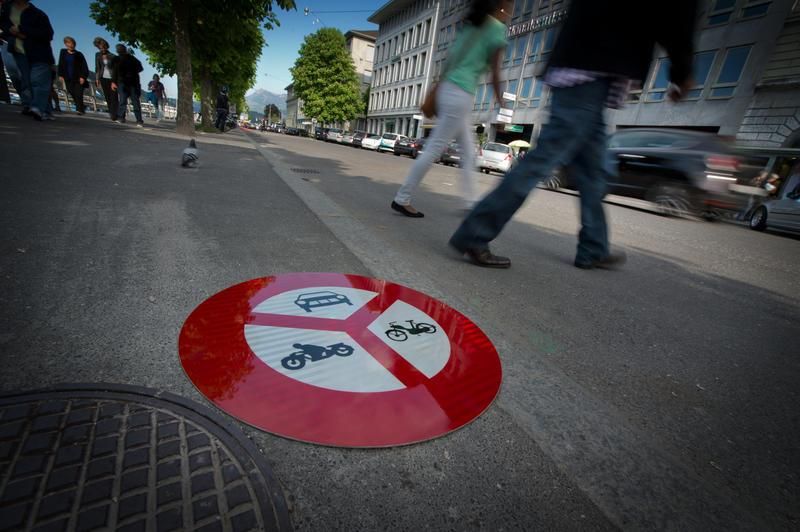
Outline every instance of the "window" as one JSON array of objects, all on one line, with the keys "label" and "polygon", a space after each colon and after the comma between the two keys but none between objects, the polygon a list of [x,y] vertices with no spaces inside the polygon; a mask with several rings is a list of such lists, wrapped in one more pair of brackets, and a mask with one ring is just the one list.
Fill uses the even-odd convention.
[{"label": "window", "polygon": [[735,8],[736,0],[713,0],[709,14],[708,21],[709,26],[724,24],[729,22]]},{"label": "window", "polygon": [[519,79],[515,79],[513,80],[508,80],[506,87],[506,92],[516,95],[517,93]]},{"label": "window", "polygon": [[411,77],[416,77],[417,75],[417,63],[418,57],[419,56],[415,55],[412,57],[411,70]]},{"label": "window", "polygon": [[507,66],[509,64],[513,54],[514,48],[513,43],[514,45],[514,42],[510,40],[509,41],[506,47],[505,52],[503,63],[504,66]]},{"label": "window", "polygon": [[530,98],[531,94],[531,89],[533,85],[533,77],[528,77],[523,79],[522,87],[519,95],[521,99],[526,100]]},{"label": "window", "polygon": [[482,106],[482,110],[488,110],[491,100],[492,100],[493,90],[492,86],[488,83],[484,92],[484,96]]},{"label": "window", "polygon": [[417,105],[421,105],[423,96],[422,91],[422,84],[417,84],[416,95],[416,101],[415,99]]},{"label": "window", "polygon": [[652,102],[663,101],[666,94],[666,90],[669,84],[669,71],[671,63],[668,58],[662,58],[658,60],[651,83],[650,89],[646,96],[645,101]]},{"label": "window", "polygon": [[398,102],[398,107],[402,107],[404,106],[405,98],[405,93],[406,89],[401,87],[400,92],[400,96]]},{"label": "window", "polygon": [[452,40],[453,30],[454,29],[453,25],[451,25],[447,27],[446,32],[446,42],[448,42],[448,43]]},{"label": "window", "polygon": [[425,23],[425,28],[424,35],[423,44],[427,44],[429,42],[430,38],[431,27],[432,19],[428,19]]},{"label": "window", "polygon": [[541,80],[536,81],[534,90],[533,95],[531,99],[530,106],[534,108],[538,108],[541,102],[542,95],[544,86],[543,80],[539,79]]},{"label": "window", "polygon": [[703,88],[707,80],[711,67],[714,62],[716,55],[716,51],[699,52],[694,55],[693,66],[693,78],[695,82],[695,86],[686,93],[686,99],[696,99],[700,97]]},{"label": "window", "polygon": [[751,45],[728,49],[721,69],[713,86],[710,95],[711,98],[723,98],[730,97],[734,94],[736,86],[740,78],[750,52]]},{"label": "window", "polygon": [[406,39],[406,34],[404,31],[400,36],[400,47],[398,53],[402,53],[403,50],[404,52]]},{"label": "window", "polygon": [[416,29],[414,35],[414,47],[415,47],[419,46],[422,30],[422,24],[417,24]]},{"label": "window", "polygon": [[534,4],[534,0],[525,0],[524,8],[523,11],[524,15],[528,15],[532,12]]},{"label": "window", "polygon": [[485,85],[479,85],[476,90],[475,98],[474,103],[473,110],[479,110],[481,106],[482,101],[485,88]]},{"label": "window", "polygon": [[546,31],[546,35],[544,39],[544,44],[541,55],[539,59],[540,61],[546,60],[553,48],[555,41],[557,33],[556,28],[552,28],[547,30]]},{"label": "window", "polygon": [[539,51],[541,45],[543,32],[539,31],[540,32],[533,33],[530,38],[531,40],[531,45],[529,51],[529,62],[532,62]]},{"label": "window", "polygon": [[521,36],[516,38],[516,43],[513,62],[514,65],[518,65],[522,63],[524,56],[527,44],[528,36]]},{"label": "window", "polygon": [[766,14],[769,8],[771,1],[757,0],[747,0],[744,7],[741,12],[741,18],[754,18]]},{"label": "window", "polygon": [[422,52],[419,66],[418,75],[422,75],[423,74],[426,67],[427,53],[428,52]]},{"label": "window", "polygon": [[514,4],[513,13],[512,18],[516,18],[520,16],[522,13],[522,9],[524,0],[516,0]]}]

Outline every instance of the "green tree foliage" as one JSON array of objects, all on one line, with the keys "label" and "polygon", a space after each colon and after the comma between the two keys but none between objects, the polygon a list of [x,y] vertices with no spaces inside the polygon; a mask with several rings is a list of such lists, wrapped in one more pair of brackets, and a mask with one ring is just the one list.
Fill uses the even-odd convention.
[{"label": "green tree foliage", "polygon": [[327,124],[349,120],[355,117],[362,111],[363,105],[359,81],[350,55],[347,50],[344,36],[339,30],[332,28],[322,28],[315,33],[306,37],[300,49],[298,59],[291,70],[295,94],[303,100],[303,110],[305,115],[316,119],[320,122]]},{"label": "green tree foliage", "polygon": [[279,24],[276,14],[272,10],[273,3],[283,9],[295,9],[295,0],[219,0],[215,2],[194,2],[190,0],[140,0],[134,4],[126,0],[94,0],[91,5],[91,13],[96,22],[105,27],[129,44],[140,48],[147,54],[150,60],[162,73],[178,75],[179,129],[181,124],[181,106],[186,106],[193,132],[192,96],[195,92],[200,95],[204,123],[209,126],[217,90],[223,85],[228,86],[231,101],[240,107],[244,102],[244,94],[252,85],[255,79],[256,67],[264,42],[261,25],[268,30]]},{"label": "green tree foliage", "polygon": [[274,104],[270,103],[265,106],[263,113],[269,123],[273,123],[280,122],[282,116],[280,111],[278,107]]}]

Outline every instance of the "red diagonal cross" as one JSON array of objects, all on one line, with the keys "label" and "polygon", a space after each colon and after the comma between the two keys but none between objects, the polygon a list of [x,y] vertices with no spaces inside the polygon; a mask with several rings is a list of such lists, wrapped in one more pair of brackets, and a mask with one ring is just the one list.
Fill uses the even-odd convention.
[{"label": "red diagonal cross", "polygon": [[428,378],[413,365],[368,329],[369,325],[399,299],[395,296],[380,295],[375,297],[345,320],[304,316],[293,316],[269,313],[252,312],[245,324],[298,329],[345,332],[400,381],[409,388],[428,382]]}]

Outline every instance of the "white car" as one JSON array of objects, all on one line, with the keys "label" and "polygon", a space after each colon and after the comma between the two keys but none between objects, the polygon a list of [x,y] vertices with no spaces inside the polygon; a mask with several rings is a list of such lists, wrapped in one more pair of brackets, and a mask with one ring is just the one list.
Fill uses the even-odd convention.
[{"label": "white car", "polygon": [[408,137],[399,134],[393,133],[384,133],[381,137],[380,143],[377,149],[380,152],[394,152],[394,146],[397,140],[402,139],[407,139]]},{"label": "white car", "polygon": [[479,150],[476,163],[478,168],[482,171],[488,174],[492,171],[496,171],[504,174],[511,168],[514,158],[512,148],[506,144],[490,142],[483,145]]},{"label": "white car", "polygon": [[352,145],[353,141],[354,133],[348,133],[343,135],[339,142],[346,145]]},{"label": "white car", "polygon": [[331,142],[335,142],[339,143],[342,141],[343,133],[343,129],[334,128],[330,128],[328,131],[327,141]]},{"label": "white car", "polygon": [[361,147],[364,149],[373,150],[373,151],[377,150],[381,142],[381,136],[376,134],[367,134],[362,140]]}]

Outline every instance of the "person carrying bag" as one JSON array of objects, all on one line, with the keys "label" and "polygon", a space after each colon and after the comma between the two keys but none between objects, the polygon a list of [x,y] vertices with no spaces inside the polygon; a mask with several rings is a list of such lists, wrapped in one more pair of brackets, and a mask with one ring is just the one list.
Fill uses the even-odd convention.
[{"label": "person carrying bag", "polygon": [[506,33],[512,2],[508,0],[473,0],[465,25],[455,42],[440,82],[430,89],[421,108],[426,117],[437,116],[437,124],[425,146],[425,151],[416,159],[404,183],[400,188],[391,204],[392,209],[408,217],[419,218],[425,216],[410,205],[412,195],[434,162],[438,160],[452,139],[456,138],[461,149],[462,159],[461,169],[462,175],[461,186],[466,208],[471,208],[476,199],[474,171],[474,150],[470,119],[474,97],[479,79],[491,65],[495,97],[499,100],[502,94],[499,78],[499,68],[503,51],[507,44]]}]

